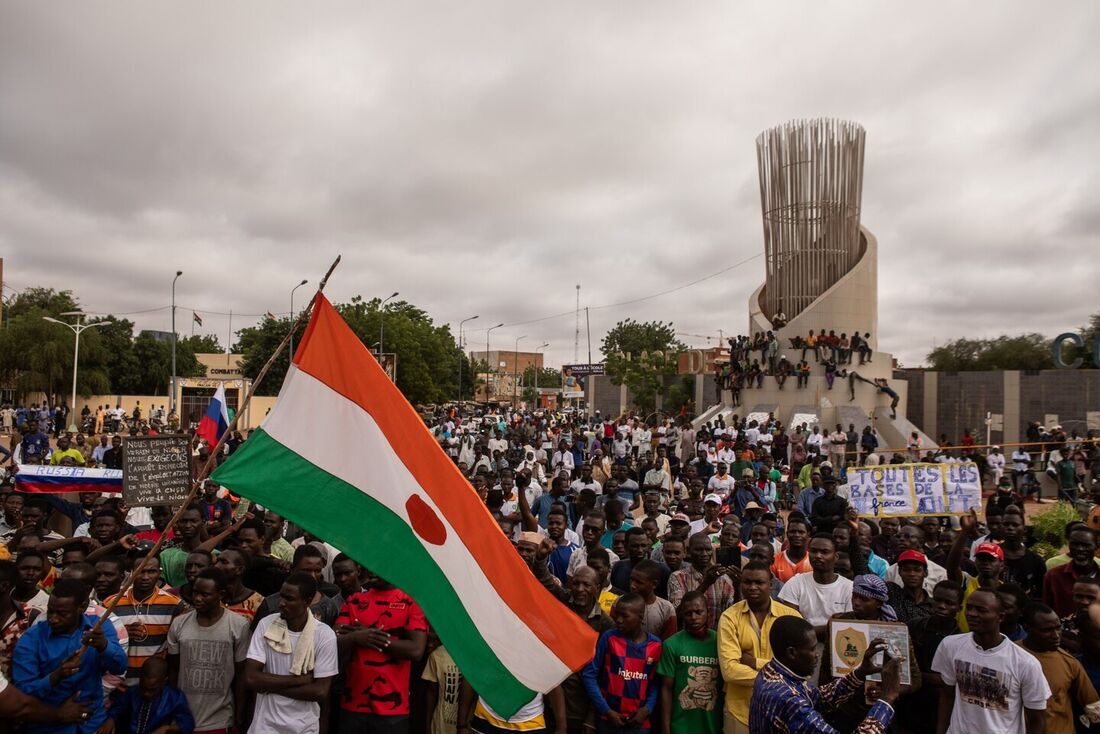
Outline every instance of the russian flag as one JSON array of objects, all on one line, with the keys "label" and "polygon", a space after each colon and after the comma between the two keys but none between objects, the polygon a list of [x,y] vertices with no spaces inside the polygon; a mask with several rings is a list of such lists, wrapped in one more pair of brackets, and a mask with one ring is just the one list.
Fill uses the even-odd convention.
[{"label": "russian flag", "polygon": [[227,412],[224,385],[220,385],[211,400],[196,430],[196,435],[204,439],[212,446],[219,440],[229,427],[229,421]]},{"label": "russian flag", "polygon": [[123,479],[121,470],[39,465],[20,465],[15,476],[16,489],[21,492],[32,493],[112,492],[122,492]]}]

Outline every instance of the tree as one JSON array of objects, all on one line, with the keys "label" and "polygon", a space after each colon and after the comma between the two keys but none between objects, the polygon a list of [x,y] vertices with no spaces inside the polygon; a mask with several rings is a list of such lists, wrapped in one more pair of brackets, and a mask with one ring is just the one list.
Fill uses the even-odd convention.
[{"label": "tree", "polygon": [[[276,319],[265,319],[256,325],[244,328],[237,332],[238,341],[233,350],[242,354],[240,368],[243,375],[254,380],[268,360],[286,336],[290,328],[291,322],[290,318]],[[256,394],[269,396],[277,395],[288,370],[291,356],[285,349],[272,366],[263,383],[256,387]],[[300,331],[296,331],[295,336],[296,340],[301,337]]]},{"label": "tree", "polygon": [[71,291],[56,291],[52,288],[32,287],[25,289],[16,295],[6,308],[7,313],[6,318],[14,319],[33,312],[39,315],[45,314],[60,318],[61,313],[80,311],[80,305]]},{"label": "tree", "polygon": [[680,379],[671,385],[668,392],[668,397],[664,405],[664,410],[669,413],[677,413],[686,406],[690,409],[694,401],[695,387],[695,380],[694,375],[681,375]]},{"label": "tree", "polygon": [[99,337],[103,340],[106,351],[106,365],[111,385],[111,392],[117,394],[149,394],[140,389],[146,382],[146,372],[149,368],[149,364],[142,362],[138,357],[134,348],[134,324],[126,319],[119,319],[113,316],[108,316],[93,320],[106,325],[95,330]]},{"label": "tree", "polygon": [[[143,332],[133,341],[133,353],[142,366],[134,394],[159,395],[167,395],[171,379],[171,360],[172,348],[171,341],[160,340],[148,332]],[[201,377],[205,375],[205,369],[182,340],[177,338],[176,361],[176,377]]]},{"label": "tree", "polygon": [[191,354],[204,354],[224,352],[224,348],[220,345],[217,335],[207,334],[184,337],[179,339],[177,347],[181,345],[190,350]]},{"label": "tree", "polygon": [[1097,341],[1100,337],[1100,312],[1091,315],[1087,324],[1079,328],[1079,333],[1083,339],[1084,348],[1080,349],[1068,342],[1063,345],[1063,360],[1070,365],[1077,357],[1082,359],[1081,368],[1100,368],[1100,364],[1095,363],[1096,345]]},{"label": "tree", "polygon": [[[384,325],[384,351],[396,354],[396,385],[411,403],[438,403],[454,400],[458,395],[458,361],[463,359],[463,396],[471,396],[477,379],[467,359],[458,348],[448,326],[436,326],[428,314],[414,305],[401,301],[388,304],[384,312],[380,311],[381,300],[376,298],[366,301],[358,295],[349,302],[334,306],[363,343],[374,352],[377,348],[381,330]],[[243,354],[241,369],[245,376],[254,378],[289,331],[290,318],[266,319],[258,325],[240,330],[237,350]],[[288,369],[290,356],[285,351],[273,365],[268,376],[258,390],[259,394],[276,395]],[[300,343],[301,332],[295,332],[296,343]]]},{"label": "tree", "polygon": [[[350,303],[337,305],[337,309],[364,343],[376,350],[383,326],[385,334],[383,347],[386,352],[396,354],[396,385],[411,403],[440,403],[455,399],[458,394],[458,361],[465,358],[457,346],[448,326],[437,326],[425,311],[404,301],[392,302],[384,311],[380,311],[381,300],[376,298],[367,302],[357,295]],[[469,363],[463,365],[464,374],[468,373]]]},{"label": "tree", "polygon": [[562,381],[561,371],[559,370],[544,367],[536,369],[535,365],[530,365],[524,369],[522,376],[522,385],[534,387],[537,384],[539,388],[560,388]]},{"label": "tree", "polygon": [[929,353],[927,359],[932,369],[943,371],[1006,370],[1030,370],[1049,369],[1054,367],[1049,339],[1038,333],[1031,333],[1015,336],[1004,335],[991,339],[972,339],[962,338],[948,342]]},{"label": "tree", "polygon": [[540,394],[536,391],[536,383],[539,389],[550,388],[560,388],[562,381],[561,371],[546,367],[537,368],[533,365],[529,365],[524,370],[521,377],[521,399],[529,405],[537,405]]},{"label": "tree", "polygon": [[[0,379],[16,388],[17,392],[45,392],[52,402],[68,403],[72,382],[74,335],[71,329],[46,321],[45,317],[71,322],[72,318],[60,314],[80,310],[79,303],[71,292],[42,288],[28,288],[16,296],[9,305],[4,329],[0,333]],[[80,343],[80,363],[78,373],[77,393],[85,395],[109,392],[110,386],[106,365],[107,353],[97,328],[82,332]]]},{"label": "tree", "polygon": [[606,356],[605,370],[614,385],[626,384],[632,395],[637,408],[647,412],[655,408],[656,398],[663,390],[663,376],[675,374],[677,370],[679,352],[686,347],[675,338],[674,324],[656,321],[640,323],[630,319],[620,322],[603,337],[602,350]]}]

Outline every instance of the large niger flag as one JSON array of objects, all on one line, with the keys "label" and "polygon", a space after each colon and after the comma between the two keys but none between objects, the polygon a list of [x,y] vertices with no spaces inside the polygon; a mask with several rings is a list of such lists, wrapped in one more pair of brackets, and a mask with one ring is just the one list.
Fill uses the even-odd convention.
[{"label": "large niger flag", "polygon": [[412,596],[418,602],[465,676],[496,712],[508,717],[532,699],[535,691],[547,692],[592,658],[595,633],[537,582],[462,474],[440,448],[421,419],[325,297],[318,294],[310,323],[298,348],[276,404],[259,429],[214,473],[213,479],[234,492],[267,507],[342,550]]}]

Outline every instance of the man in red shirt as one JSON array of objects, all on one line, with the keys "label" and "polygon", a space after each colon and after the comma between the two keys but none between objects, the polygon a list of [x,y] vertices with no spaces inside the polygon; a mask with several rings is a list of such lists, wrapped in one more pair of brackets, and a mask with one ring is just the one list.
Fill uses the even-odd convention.
[{"label": "man in red shirt", "polygon": [[335,625],[342,656],[347,651],[353,651],[347,670],[337,734],[408,734],[409,696],[411,663],[424,655],[427,637],[427,621],[420,607],[405,593],[375,576],[369,590],[353,594],[344,602]]},{"label": "man in red shirt", "polygon": [[1068,543],[1070,562],[1050,569],[1045,575],[1043,581],[1043,599],[1061,618],[1071,614],[1077,609],[1073,596],[1073,587],[1079,577],[1096,575],[1100,568],[1094,559],[1097,543],[1095,531],[1082,523],[1077,523],[1069,534]]}]

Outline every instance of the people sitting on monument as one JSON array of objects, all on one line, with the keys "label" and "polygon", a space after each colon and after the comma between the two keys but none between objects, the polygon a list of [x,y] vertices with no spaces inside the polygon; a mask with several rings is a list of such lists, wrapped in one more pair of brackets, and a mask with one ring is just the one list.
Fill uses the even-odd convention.
[{"label": "people sitting on monument", "polygon": [[796,388],[804,388],[808,386],[811,369],[807,361],[803,358],[796,366],[795,370],[797,378]]},{"label": "people sitting on monument", "polygon": [[793,370],[791,363],[787,359],[785,355],[781,355],[778,360],[775,367],[774,374],[777,383],[778,389],[782,390],[786,381],[790,376]]}]

